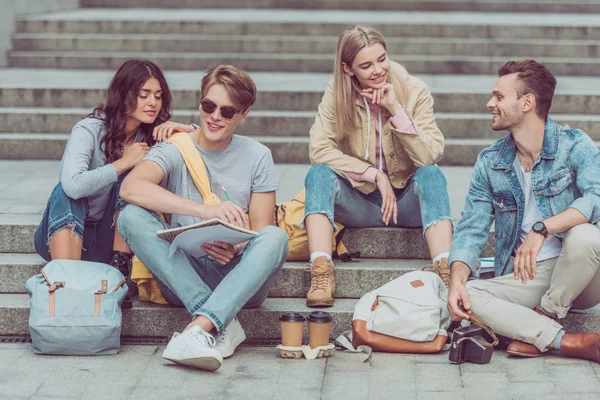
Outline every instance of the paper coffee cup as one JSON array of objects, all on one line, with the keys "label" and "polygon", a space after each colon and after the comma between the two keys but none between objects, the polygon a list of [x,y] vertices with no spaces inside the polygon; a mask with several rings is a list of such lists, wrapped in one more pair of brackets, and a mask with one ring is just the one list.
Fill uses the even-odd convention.
[{"label": "paper coffee cup", "polygon": [[309,314],[307,318],[308,322],[309,342],[309,347],[313,349],[320,346],[324,346],[329,344],[329,340],[331,324],[332,319],[329,313],[322,311],[316,311]]},{"label": "paper coffee cup", "polygon": [[280,318],[281,334],[283,346],[298,347],[302,346],[302,341],[305,319],[302,314],[295,312],[290,312],[288,313],[284,313]]}]

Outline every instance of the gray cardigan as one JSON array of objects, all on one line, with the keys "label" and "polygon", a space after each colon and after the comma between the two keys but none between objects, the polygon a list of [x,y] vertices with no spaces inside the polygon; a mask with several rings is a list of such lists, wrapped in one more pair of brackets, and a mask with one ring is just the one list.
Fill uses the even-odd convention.
[{"label": "gray cardigan", "polygon": [[[97,221],[101,219],[110,199],[110,192],[113,186],[118,180],[116,169],[110,164],[106,164],[106,156],[100,148],[101,139],[106,133],[103,121],[88,117],[78,122],[73,128],[62,159],[60,169],[60,182],[66,195],[73,199],[87,198],[89,210],[86,221]],[[135,138],[135,142],[143,141],[144,137],[139,129]]]}]

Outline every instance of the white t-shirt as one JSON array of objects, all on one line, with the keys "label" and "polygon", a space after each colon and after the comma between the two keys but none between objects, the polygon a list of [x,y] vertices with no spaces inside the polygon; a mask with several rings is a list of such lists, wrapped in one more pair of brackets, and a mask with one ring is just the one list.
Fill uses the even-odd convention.
[{"label": "white t-shirt", "polygon": [[[521,171],[520,181],[525,199],[524,215],[523,220],[519,234],[519,242],[516,249],[521,245],[531,230],[532,227],[536,222],[544,220],[543,219],[537,207],[532,186],[531,172],[525,173],[517,157],[515,163]],[[537,257],[536,261],[539,262],[559,256],[562,249],[562,243],[560,239],[553,235],[548,235],[548,240],[545,241]]]}]

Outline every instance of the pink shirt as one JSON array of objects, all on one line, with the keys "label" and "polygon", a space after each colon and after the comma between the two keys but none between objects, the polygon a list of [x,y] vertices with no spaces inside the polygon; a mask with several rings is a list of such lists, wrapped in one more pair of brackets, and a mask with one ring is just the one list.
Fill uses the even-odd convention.
[{"label": "pink shirt", "polygon": [[[414,126],[410,118],[404,109],[403,109],[394,116],[389,119],[396,129],[403,132],[416,133]],[[346,175],[351,179],[357,182],[368,182],[375,183],[375,179],[378,171],[376,167],[371,166],[362,173],[356,173],[345,171]],[[378,130],[378,124],[375,124],[376,128],[376,165],[382,165],[382,171],[387,173],[387,168],[381,145],[381,134]],[[379,106],[376,104],[368,104],[374,116],[379,114]]]}]

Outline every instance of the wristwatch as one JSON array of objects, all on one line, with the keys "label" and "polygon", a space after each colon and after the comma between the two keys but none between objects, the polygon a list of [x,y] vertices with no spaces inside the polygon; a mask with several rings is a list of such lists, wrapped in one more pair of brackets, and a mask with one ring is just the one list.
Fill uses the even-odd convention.
[{"label": "wristwatch", "polygon": [[548,232],[547,228],[544,223],[545,222],[539,221],[535,223],[534,223],[532,227],[532,229],[533,231],[542,235],[546,238],[548,237]]}]

